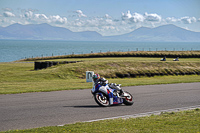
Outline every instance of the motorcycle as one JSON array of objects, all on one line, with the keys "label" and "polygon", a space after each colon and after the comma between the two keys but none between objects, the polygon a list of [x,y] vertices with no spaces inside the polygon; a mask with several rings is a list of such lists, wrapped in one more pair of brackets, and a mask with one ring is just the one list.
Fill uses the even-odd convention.
[{"label": "motorcycle", "polygon": [[[120,84],[108,84],[108,83],[106,84],[98,87],[94,86],[91,91],[91,92],[93,95],[96,102],[99,106],[105,107],[113,105],[125,104],[126,105],[132,105],[134,102],[133,96],[128,92],[127,91],[123,91],[120,86],[122,85]],[[119,91],[120,89],[121,91],[121,92]]]}]

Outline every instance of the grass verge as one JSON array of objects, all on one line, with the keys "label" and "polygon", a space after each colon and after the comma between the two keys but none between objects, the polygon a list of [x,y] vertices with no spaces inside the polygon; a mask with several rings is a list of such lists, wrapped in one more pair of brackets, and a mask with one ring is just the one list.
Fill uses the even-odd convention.
[{"label": "grass verge", "polygon": [[[119,83],[123,86],[145,85],[154,84],[185,83],[196,82],[200,82],[200,76],[196,75],[186,75],[178,76],[174,74],[175,72],[179,73],[196,72],[200,72],[200,58],[190,58],[182,59],[178,62],[173,62],[173,58],[169,59],[165,62],[160,62],[160,58],[150,58],[123,57],[119,58],[93,58],[69,59],[66,61],[76,60],[81,62],[70,64],[62,64],[51,67],[45,69],[34,71],[34,63],[21,62],[15,63],[17,62],[5,63],[0,63],[0,94],[23,93],[30,92],[53,91],[61,90],[78,89],[87,89],[92,87],[92,83],[86,83],[85,76],[85,71],[93,71],[100,74],[101,76],[105,77],[111,82]],[[119,74],[136,74],[135,78],[119,78]],[[167,75],[169,76],[160,76],[148,77],[145,73],[150,73]],[[59,59],[58,61],[64,61],[64,59]],[[145,76],[141,76],[142,73]]]},{"label": "grass verge", "polygon": [[57,132],[61,133],[70,132],[78,133],[82,132],[93,133],[103,133],[107,132],[124,133],[134,133],[159,132],[166,133],[177,132],[184,133],[188,132],[192,133],[196,133],[200,132],[200,109],[197,109],[193,110],[183,111],[179,112],[163,113],[160,115],[153,115],[146,117],[133,118],[125,119],[121,119],[105,120],[94,122],[87,123],[87,122],[83,123],[83,122],[73,124],[69,124],[61,127],[55,126],[39,128],[24,130],[18,130],[8,131],[5,133],[11,133],[16,132],[20,133],[27,132],[25,133],[49,132]]},{"label": "grass verge", "polygon": [[[83,89],[87,89],[92,88],[92,83],[86,83],[86,80],[84,79],[66,79],[68,80],[60,79],[51,79],[51,80],[31,81],[19,81],[5,82],[1,82],[0,90],[0,94],[14,94],[18,93],[37,92],[44,92],[53,91],[68,90]],[[154,77],[149,78],[147,77],[137,78],[133,78],[113,79],[108,79],[110,83],[112,83],[110,82],[122,84],[122,86],[133,86],[144,85],[163,84],[183,83],[187,83],[198,82],[200,81],[200,76],[195,75],[192,75],[188,76],[166,76],[158,77],[160,76]]]}]

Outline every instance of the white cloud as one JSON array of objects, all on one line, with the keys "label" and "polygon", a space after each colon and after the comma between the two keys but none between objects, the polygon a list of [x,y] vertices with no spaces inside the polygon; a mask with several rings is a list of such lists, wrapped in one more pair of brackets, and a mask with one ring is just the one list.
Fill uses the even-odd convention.
[{"label": "white cloud", "polygon": [[96,31],[102,34],[103,35],[115,35],[127,33],[132,31],[142,26],[147,27],[154,27],[159,26],[165,24],[172,23],[177,25],[181,25],[186,27],[186,23],[189,28],[191,27],[187,24],[192,24],[196,22],[200,22],[200,18],[191,17],[187,17],[189,16],[179,18],[173,17],[168,17],[163,19],[161,16],[155,13],[147,13],[141,14],[136,12],[132,14],[130,10],[125,13],[118,14],[119,16],[115,18],[107,14],[103,16],[88,16],[83,13],[82,10],[71,11],[69,15],[68,17],[64,16],[54,15],[48,15],[39,13],[39,11],[33,10],[32,9],[26,10],[21,10],[20,15],[19,12],[13,11],[8,11],[10,9],[6,9],[7,11],[6,11],[2,14],[0,14],[0,26],[7,26],[14,23],[29,24],[35,24],[46,23],[50,24],[54,26],[64,27],[76,32],[79,31],[85,31],[89,30],[92,31]]},{"label": "white cloud", "polygon": [[161,16],[157,14],[150,14],[146,13],[144,14],[145,20],[149,21],[158,22],[160,22],[162,20]]},{"label": "white cloud", "polygon": [[75,19],[77,20],[70,21],[68,24],[69,27],[82,27],[86,24],[83,24],[86,22],[79,19]]},{"label": "white cloud", "polygon": [[34,18],[37,19],[47,20],[49,18],[44,14],[34,14]]},{"label": "white cloud", "polygon": [[113,18],[107,14],[105,14],[105,18],[109,19]]},{"label": "white cloud", "polygon": [[114,30],[117,29],[113,26],[103,26],[101,27],[105,30]]},{"label": "white cloud", "polygon": [[64,17],[63,18],[58,15],[54,16],[50,16],[49,18],[49,21],[57,24],[63,24],[67,23],[67,19],[68,18]]},{"label": "white cloud", "polygon": [[132,16],[131,21],[135,22],[135,23],[139,22],[143,22],[145,18],[144,17],[144,16],[138,13],[134,13]]},{"label": "white cloud", "polygon": [[9,24],[10,25],[16,23],[16,21],[8,19],[9,18],[3,18],[0,22],[3,24]]},{"label": "white cloud", "polygon": [[[93,30],[97,31],[103,35],[107,35],[111,34],[114,35],[127,33],[132,31],[138,28],[143,26],[146,27],[156,27],[165,24],[171,23],[178,24],[182,21],[182,22],[187,20],[187,23],[198,21],[193,17],[183,18],[168,17],[164,19],[159,15],[155,13],[144,13],[143,15],[139,13],[134,12],[136,13],[131,14],[130,10],[125,13],[122,12],[121,16],[121,20],[110,16],[107,14],[101,17],[93,17],[81,18],[74,20],[69,20],[69,21],[66,26],[66,28],[73,29],[72,31],[77,30],[75,31],[86,30]],[[84,13],[80,10],[76,10],[78,11],[75,13],[82,14]],[[78,27],[77,29],[74,27]]]},{"label": "white cloud", "polygon": [[33,12],[31,11],[27,11],[26,13],[25,11],[24,17],[27,18],[32,18],[33,14]]},{"label": "white cloud", "polygon": [[195,17],[191,17],[185,16],[187,17],[182,17],[180,20],[185,24],[190,24],[194,22],[196,22],[196,18]]},{"label": "white cloud", "polygon": [[176,18],[172,17],[168,17],[164,20],[166,20],[166,22],[171,23],[182,22],[184,24],[191,24],[199,21],[200,23],[200,17],[198,21],[195,17],[184,16],[186,17]]},{"label": "white cloud", "polygon": [[127,13],[122,13],[122,16],[121,17],[123,21],[127,21],[127,20],[133,23],[143,22],[145,21],[149,22],[147,21],[154,22],[161,22],[162,19],[160,15],[156,14],[151,14],[145,13],[144,15],[137,13],[131,14],[130,11],[127,11]]},{"label": "white cloud", "polygon": [[87,27],[94,27],[92,28],[97,27],[107,26],[111,26],[115,25],[115,22],[108,16],[104,16],[102,17],[95,17],[86,19],[82,19],[80,18],[70,22],[67,24],[70,26]]},{"label": "white cloud", "polygon": [[125,13],[122,12],[122,20],[129,20],[132,16],[129,10],[127,11],[129,12]]},{"label": "white cloud", "polygon": [[11,12],[6,11],[6,12],[3,13],[4,17],[16,17],[14,16],[16,15]]},{"label": "white cloud", "polygon": [[108,19],[106,19],[104,23],[106,24],[104,25],[114,25],[116,24],[112,21],[114,20]]},{"label": "white cloud", "polygon": [[173,22],[177,22],[179,20],[173,17],[167,17],[166,20],[166,22],[170,22],[168,23]]},{"label": "white cloud", "polygon": [[88,17],[84,14],[83,13],[81,10],[77,10],[76,13],[77,13],[79,17]]},{"label": "white cloud", "polygon": [[33,11],[29,10],[30,11],[26,11],[23,15],[20,15],[21,18],[25,18],[26,20],[22,23],[42,23],[57,24],[65,24],[67,23],[67,19],[66,17],[62,17],[58,15],[55,15],[47,16],[44,14],[34,14]]},{"label": "white cloud", "polygon": [[1,10],[8,11],[12,11],[12,9],[10,8],[4,8]]}]

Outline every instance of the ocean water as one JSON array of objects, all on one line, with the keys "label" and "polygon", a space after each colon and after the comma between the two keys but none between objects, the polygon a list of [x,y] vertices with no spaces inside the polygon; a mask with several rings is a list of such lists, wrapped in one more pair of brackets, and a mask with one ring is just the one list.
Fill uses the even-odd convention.
[{"label": "ocean water", "polygon": [[9,62],[22,59],[36,57],[41,57],[61,55],[80,54],[91,53],[119,51],[162,51],[160,50],[167,51],[183,51],[200,50],[200,42],[105,42],[97,41],[99,42],[93,41],[42,41],[36,40],[38,41],[22,40],[0,40],[0,62]]}]

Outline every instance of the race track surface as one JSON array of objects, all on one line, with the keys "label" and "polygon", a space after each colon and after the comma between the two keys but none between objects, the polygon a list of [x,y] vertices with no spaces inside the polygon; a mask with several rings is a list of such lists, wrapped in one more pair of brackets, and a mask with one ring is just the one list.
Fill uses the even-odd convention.
[{"label": "race track surface", "polygon": [[4,131],[8,130],[33,128],[47,126],[52,126],[65,124],[98,119],[114,117],[126,115],[130,115],[161,110],[193,106],[200,104],[200,82],[196,83],[184,83],[178,84],[156,85],[139,86],[127,87],[121,87],[125,90],[131,93],[134,97],[135,103],[131,106],[120,105],[120,106],[103,107],[99,107],[95,102],[90,92],[90,89],[82,90],[71,90],[51,92],[28,93],[22,94],[16,94],[0,95],[0,131]]}]

